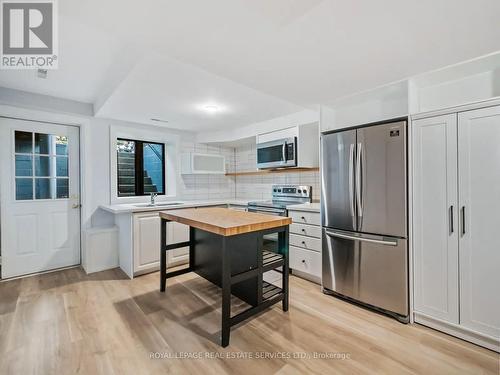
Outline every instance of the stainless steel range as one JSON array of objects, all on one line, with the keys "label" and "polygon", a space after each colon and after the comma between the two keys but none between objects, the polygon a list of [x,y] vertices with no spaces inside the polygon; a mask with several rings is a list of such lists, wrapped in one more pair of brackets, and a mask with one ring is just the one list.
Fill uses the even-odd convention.
[{"label": "stainless steel range", "polygon": [[[278,216],[288,216],[288,207],[295,205],[306,203],[310,203],[312,199],[312,186],[292,185],[272,185],[272,199],[265,201],[257,201],[249,202],[247,208],[248,212],[253,212]],[[269,251],[278,251],[278,238],[277,234],[272,234],[264,236],[263,247]]]},{"label": "stainless steel range", "polygon": [[265,201],[254,201],[248,203],[248,212],[254,212],[268,214],[279,216],[287,216],[288,212],[287,209],[289,206],[306,203],[310,203],[312,199],[312,186],[292,185],[272,185],[272,199]]}]

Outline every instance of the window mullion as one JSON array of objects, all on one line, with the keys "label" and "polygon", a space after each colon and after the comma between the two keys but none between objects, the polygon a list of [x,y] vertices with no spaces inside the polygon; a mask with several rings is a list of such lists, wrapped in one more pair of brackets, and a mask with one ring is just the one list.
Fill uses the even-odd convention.
[{"label": "window mullion", "polygon": [[144,175],[143,152],[143,142],[137,141],[136,140],[135,161],[135,168],[136,174],[135,178],[136,190],[136,195],[140,196],[144,195]]}]

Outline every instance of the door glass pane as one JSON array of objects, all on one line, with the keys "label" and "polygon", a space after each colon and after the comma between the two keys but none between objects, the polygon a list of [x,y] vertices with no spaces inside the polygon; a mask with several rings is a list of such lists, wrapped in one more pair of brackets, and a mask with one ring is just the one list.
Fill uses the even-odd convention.
[{"label": "door glass pane", "polygon": [[56,154],[59,155],[67,155],[68,153],[68,140],[66,136],[56,136]]},{"label": "door glass pane", "polygon": [[15,179],[16,187],[16,200],[32,200],[33,198],[33,180],[30,178],[17,178]]},{"label": "door glass pane", "polygon": [[144,193],[147,194],[153,192],[164,193],[163,184],[163,148],[161,144],[143,143],[143,157],[144,179]]},{"label": "door glass pane", "polygon": [[28,132],[15,131],[15,152],[18,153],[32,153],[33,151],[32,138],[32,133]]},{"label": "door glass pane", "polygon": [[18,176],[32,176],[33,174],[32,161],[32,156],[26,155],[16,155],[15,158],[15,175]]},{"label": "door glass pane", "polygon": [[35,133],[35,153],[38,154],[50,154],[51,147],[51,144],[53,136],[47,134]]},{"label": "door glass pane", "polygon": [[47,178],[36,178],[35,181],[35,199],[50,199],[52,198],[51,189],[51,180]]},{"label": "door glass pane", "polygon": [[122,197],[125,196],[135,196],[136,192],[135,187],[135,142],[126,140],[117,140],[117,154],[118,188],[118,196]]},{"label": "door glass pane", "polygon": [[66,157],[57,157],[56,160],[56,176],[61,177],[67,177],[68,175],[68,158]]},{"label": "door glass pane", "polygon": [[47,177],[51,176],[50,160],[51,158],[47,156],[35,156],[35,175],[38,176],[47,176]]},{"label": "door glass pane", "polygon": [[57,179],[56,182],[56,198],[61,199],[65,198],[69,198],[69,180],[67,179]]}]

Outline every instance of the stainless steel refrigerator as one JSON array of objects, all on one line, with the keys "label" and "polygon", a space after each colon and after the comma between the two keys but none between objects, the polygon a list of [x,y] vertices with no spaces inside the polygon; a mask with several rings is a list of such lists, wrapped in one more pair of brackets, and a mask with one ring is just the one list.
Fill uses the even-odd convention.
[{"label": "stainless steel refrigerator", "polygon": [[405,120],[322,134],[321,139],[322,169],[321,209],[322,223],[322,280],[324,292],[342,296],[385,312],[404,322],[408,322],[408,281],[407,206],[407,124]]}]

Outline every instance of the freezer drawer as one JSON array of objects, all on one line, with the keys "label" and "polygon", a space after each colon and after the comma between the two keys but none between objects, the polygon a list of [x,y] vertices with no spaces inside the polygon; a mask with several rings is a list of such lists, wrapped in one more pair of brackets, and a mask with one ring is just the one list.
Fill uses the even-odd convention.
[{"label": "freezer drawer", "polygon": [[407,240],[397,238],[368,235],[323,228],[322,274],[323,286],[325,288],[367,304],[404,316],[408,316],[408,267]]}]

